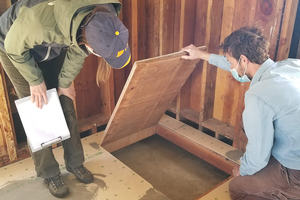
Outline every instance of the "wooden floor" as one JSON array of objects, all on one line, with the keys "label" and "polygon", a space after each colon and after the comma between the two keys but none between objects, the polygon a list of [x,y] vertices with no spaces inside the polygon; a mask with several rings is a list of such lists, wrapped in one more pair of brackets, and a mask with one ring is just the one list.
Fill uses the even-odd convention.
[{"label": "wooden floor", "polygon": [[[95,176],[95,181],[90,184],[84,184],[79,182],[75,177],[75,176],[67,172],[63,160],[63,151],[62,146],[54,149],[55,156],[60,165],[60,168],[64,179],[70,190],[70,195],[64,199],[85,200],[157,200],[170,200],[166,196],[153,188],[151,184],[146,181],[140,176],[100,146],[98,143],[101,133],[96,134],[85,138],[82,141],[84,147],[86,163],[85,165]],[[46,200],[57,199],[50,194],[46,186],[41,178],[37,178],[36,175],[33,162],[31,158],[28,158],[1,168],[0,169],[0,199],[3,200],[42,200],[40,199]]]}]

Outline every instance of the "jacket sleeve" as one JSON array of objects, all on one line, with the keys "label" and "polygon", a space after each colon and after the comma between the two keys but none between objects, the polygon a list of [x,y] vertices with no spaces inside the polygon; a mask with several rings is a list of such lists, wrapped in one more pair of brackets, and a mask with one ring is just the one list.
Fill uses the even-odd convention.
[{"label": "jacket sleeve", "polygon": [[246,151],[240,160],[241,161],[240,170],[240,174],[243,176],[248,175],[252,175],[264,168],[268,163],[270,158],[274,140],[274,131],[273,120],[275,116],[275,111],[266,103],[257,97],[250,94],[246,94],[245,99],[245,109],[243,113],[243,120],[246,136],[247,134],[248,142],[246,147]]},{"label": "jacket sleeve", "polygon": [[33,31],[24,28],[25,25],[20,24],[16,21],[10,29],[6,36],[4,43],[6,53],[9,58],[13,64],[29,84],[31,86],[38,85],[42,83],[44,79],[42,75],[42,71],[38,67],[34,59],[30,54],[29,50],[33,48],[35,44],[41,42],[39,38],[40,33],[38,28]]},{"label": "jacket sleeve", "polygon": [[79,48],[74,45],[70,47],[69,47],[61,70],[58,77],[58,86],[62,88],[68,88],[79,73],[83,66],[86,56]]},{"label": "jacket sleeve", "polygon": [[230,66],[231,68],[230,64],[225,57],[221,55],[211,54],[209,59],[209,63],[218,67],[224,70],[229,71],[230,71]]}]

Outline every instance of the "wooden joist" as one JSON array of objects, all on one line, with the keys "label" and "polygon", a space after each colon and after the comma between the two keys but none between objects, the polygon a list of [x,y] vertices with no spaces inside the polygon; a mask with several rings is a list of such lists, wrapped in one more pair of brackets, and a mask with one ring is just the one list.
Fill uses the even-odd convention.
[{"label": "wooden joist", "polygon": [[231,125],[216,119],[212,118],[210,118],[202,123],[201,125],[206,128],[214,132],[215,132],[215,137],[218,138],[219,138],[219,135],[221,135],[229,139],[233,140],[234,134],[234,126]]},{"label": "wooden joist", "polygon": [[220,141],[204,133],[177,120],[166,115],[164,115],[159,122],[157,128],[157,134],[165,138],[183,148],[204,160],[224,171],[231,175],[233,167],[239,165],[239,158],[244,154],[235,148]]},{"label": "wooden joist", "polygon": [[88,130],[92,130],[92,134],[96,133],[97,131],[97,127],[107,124],[109,117],[105,115],[100,114],[87,118],[83,118],[85,119],[78,120],[79,132],[83,132]]}]

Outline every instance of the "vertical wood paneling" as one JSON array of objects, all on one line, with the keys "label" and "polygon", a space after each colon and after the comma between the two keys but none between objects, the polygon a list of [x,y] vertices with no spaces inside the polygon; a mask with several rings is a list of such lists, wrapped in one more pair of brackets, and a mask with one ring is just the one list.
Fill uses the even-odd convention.
[{"label": "vertical wood paneling", "polygon": [[[219,50],[221,30],[222,26],[222,20],[224,0],[220,1],[214,0],[213,1],[209,1],[208,6],[207,21],[206,40],[206,44],[208,48],[208,52],[218,54]],[[200,123],[208,119],[213,117],[215,90],[217,68],[205,62],[204,64],[204,68],[206,75],[205,81],[203,78],[204,89],[202,92],[204,95],[203,108],[203,112],[200,113]]]},{"label": "vertical wood paneling", "polygon": [[282,22],[282,27],[280,31],[280,37],[277,55],[276,58],[277,61],[280,61],[285,59],[288,58],[291,41],[295,21],[295,17],[297,12],[298,2],[298,0],[286,0],[285,3],[285,8],[283,17]]},{"label": "vertical wood paneling", "polygon": [[159,39],[160,33],[159,29],[160,27],[160,18],[161,20],[160,11],[160,0],[146,0],[146,8],[145,12],[146,14],[146,19],[144,23],[147,25],[147,41],[148,39],[147,48],[147,57],[150,58],[155,57],[160,55],[160,49],[159,51],[160,43],[159,45],[160,37]]},{"label": "vertical wood paneling", "polygon": [[275,54],[277,46],[278,41],[278,37],[281,21],[284,3],[284,0],[258,0],[257,3],[256,8],[255,17],[253,25],[255,25],[263,28],[263,32],[265,36],[269,39],[270,43],[270,49],[269,53],[271,59],[275,59]]},{"label": "vertical wood paneling", "polygon": [[181,45],[182,47],[181,29],[183,29],[183,23],[181,23],[181,19],[182,13],[181,15],[182,5],[181,0],[174,0],[174,6],[175,4],[174,11],[174,42],[173,40],[174,46],[174,51],[178,51],[182,48]]},{"label": "vertical wood paneling", "polygon": [[6,89],[6,85],[4,71],[0,63],[0,141],[1,143],[0,148],[2,149],[2,153],[7,153],[8,156],[10,161],[13,161],[17,159],[17,146],[16,141],[17,143],[16,137],[15,139],[14,128],[11,113],[8,97],[8,95]]},{"label": "vertical wood paneling", "polygon": [[175,52],[174,51],[174,23],[175,13],[174,11],[175,7],[174,0],[160,0],[160,17],[161,15],[159,22],[160,22],[159,27],[160,36],[159,37],[159,45],[160,43],[159,50],[159,55],[163,55],[171,53]]},{"label": "vertical wood paneling", "polygon": [[[205,85],[201,83],[206,79],[205,72],[207,67],[203,68],[203,60],[200,60],[193,72],[191,76],[191,100],[190,105],[191,109],[192,109],[200,113],[202,110],[203,112],[204,104],[203,106],[204,100],[204,95],[202,95],[202,92],[206,89],[201,87]],[[201,46],[205,44],[206,32],[207,10],[208,5],[208,1],[206,0],[199,0],[197,1],[196,16],[196,22],[195,27],[194,42],[195,46]]]},{"label": "vertical wood paneling", "polygon": [[95,55],[90,55],[90,56],[86,58],[84,65],[81,71],[74,81],[74,83],[76,90],[76,94],[77,116],[79,120],[82,119],[87,118],[100,113],[101,109],[101,107],[104,105],[98,100],[101,99],[100,92],[101,88],[98,87],[96,83],[96,76],[98,64],[98,59]]},{"label": "vertical wood paneling", "polygon": [[[113,79],[115,80],[114,82],[114,86],[115,104],[116,104],[121,93],[123,89],[126,79],[125,72],[125,68],[121,68],[123,69],[113,69]],[[120,12],[119,18],[124,24],[127,28],[127,26],[124,21],[123,18],[124,14],[126,17],[127,12],[128,12],[124,5],[123,0],[120,0],[121,5],[122,3],[122,7],[121,14]],[[131,37],[131,33],[129,33],[129,38]],[[124,13],[125,11],[125,15]]]},{"label": "vertical wood paneling", "polygon": [[[196,16],[197,0],[185,0],[181,1],[181,11],[180,24],[181,30],[180,28],[179,42],[179,46],[180,50],[183,47],[194,43],[195,31],[194,31],[196,24]],[[182,110],[192,107],[190,106],[191,100],[191,90],[192,76],[190,76],[185,83],[182,88],[180,94],[177,99],[177,110]],[[176,117],[179,119],[179,116]]]}]

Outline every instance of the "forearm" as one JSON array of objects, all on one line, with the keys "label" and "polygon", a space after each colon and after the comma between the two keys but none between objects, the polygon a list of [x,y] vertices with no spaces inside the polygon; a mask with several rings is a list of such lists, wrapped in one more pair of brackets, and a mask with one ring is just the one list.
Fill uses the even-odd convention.
[{"label": "forearm", "polygon": [[206,61],[210,61],[209,60],[211,53],[207,53],[209,52],[199,50],[198,55],[199,58]]}]

